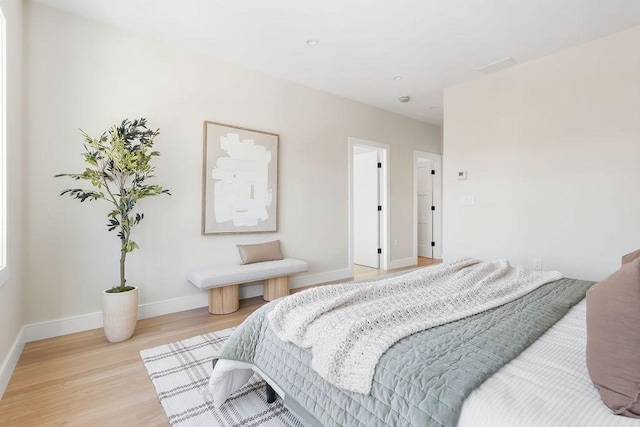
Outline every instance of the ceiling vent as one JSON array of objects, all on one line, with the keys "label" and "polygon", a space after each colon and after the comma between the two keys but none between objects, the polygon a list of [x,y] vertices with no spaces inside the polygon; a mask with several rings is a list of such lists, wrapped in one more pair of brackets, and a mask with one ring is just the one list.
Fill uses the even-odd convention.
[{"label": "ceiling vent", "polygon": [[482,67],[477,70],[483,74],[490,74],[512,66],[518,64],[513,58],[509,57],[495,62]]}]

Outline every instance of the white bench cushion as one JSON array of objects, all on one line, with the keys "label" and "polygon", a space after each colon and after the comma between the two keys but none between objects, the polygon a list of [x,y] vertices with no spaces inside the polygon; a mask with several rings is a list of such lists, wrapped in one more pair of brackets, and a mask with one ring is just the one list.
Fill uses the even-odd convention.
[{"label": "white bench cushion", "polygon": [[300,260],[289,258],[284,258],[286,259],[241,265],[236,264],[200,267],[192,269],[187,272],[187,279],[194,285],[202,289],[212,288],[234,284],[245,283],[278,277],[287,276],[291,274],[308,271],[308,264]]}]

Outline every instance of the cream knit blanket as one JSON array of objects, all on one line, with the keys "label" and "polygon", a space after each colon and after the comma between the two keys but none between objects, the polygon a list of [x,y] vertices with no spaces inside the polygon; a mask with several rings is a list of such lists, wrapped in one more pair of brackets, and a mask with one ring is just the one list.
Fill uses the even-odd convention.
[{"label": "cream knit blanket", "polygon": [[508,261],[500,260],[490,263],[466,258],[457,261],[411,271],[407,273],[379,280],[324,286],[294,294],[282,300],[268,315],[270,326],[279,338],[312,351],[312,368],[328,382],[343,389],[365,394],[369,394],[376,365],[385,351],[399,340],[417,332],[464,318],[510,302],[549,282],[563,278],[560,272],[529,271],[521,267],[511,267]]}]

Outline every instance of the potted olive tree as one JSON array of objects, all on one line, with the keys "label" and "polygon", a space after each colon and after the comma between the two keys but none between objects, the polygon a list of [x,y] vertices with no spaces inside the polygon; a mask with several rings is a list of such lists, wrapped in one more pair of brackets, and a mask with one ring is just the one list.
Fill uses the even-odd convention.
[{"label": "potted olive tree", "polygon": [[66,176],[78,181],[83,180],[88,181],[94,188],[90,190],[79,188],[66,189],[59,195],[68,195],[82,202],[87,201],[106,200],[112,208],[107,215],[107,226],[109,231],[117,230],[117,235],[120,240],[120,284],[103,291],[103,322],[105,335],[109,342],[124,341],[132,336],[136,326],[138,305],[138,288],[127,284],[125,270],[127,254],[139,247],[131,238],[132,229],[144,218],[144,213],[134,212],[137,202],[144,198],[170,193],[159,185],[151,185],[146,182],[153,177],[154,167],[150,165],[153,157],[160,155],[158,151],[153,151],[153,141],[160,131],[148,129],[145,118],[132,121],[126,119],[119,125],[114,125],[97,139],[82,131],[84,149],[83,158],[88,165],[83,172],[58,174],[56,177]]}]

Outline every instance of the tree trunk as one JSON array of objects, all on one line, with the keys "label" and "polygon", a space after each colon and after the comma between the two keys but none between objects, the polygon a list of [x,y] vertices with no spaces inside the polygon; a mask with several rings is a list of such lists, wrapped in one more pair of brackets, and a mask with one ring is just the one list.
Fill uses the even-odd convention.
[{"label": "tree trunk", "polygon": [[122,242],[123,246],[121,250],[120,265],[120,287],[124,287],[126,282],[125,277],[125,265],[126,253],[124,239]]}]

